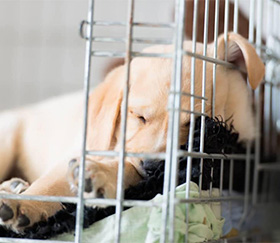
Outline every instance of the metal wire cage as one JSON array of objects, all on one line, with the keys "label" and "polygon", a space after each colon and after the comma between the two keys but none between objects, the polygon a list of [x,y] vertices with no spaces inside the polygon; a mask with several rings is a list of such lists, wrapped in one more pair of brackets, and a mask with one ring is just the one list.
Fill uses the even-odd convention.
[{"label": "metal wire cage", "polygon": [[[194,1],[192,42],[193,40],[192,52],[183,51],[185,12],[185,1],[176,0],[175,17],[175,23],[150,23],[134,22],[134,0],[129,0],[127,22],[111,22],[94,20],[94,2],[90,0],[89,13],[87,22],[87,35],[85,36],[81,28],[81,36],[87,39],[85,89],[86,104],[88,100],[91,57],[125,57],[125,62],[129,64],[133,57],[164,57],[173,59],[173,75],[170,89],[169,106],[169,121],[166,154],[131,154],[126,152],[125,148],[127,107],[129,87],[130,65],[126,66],[126,85],[124,89],[124,100],[123,104],[124,112],[121,119],[122,142],[122,149],[118,152],[119,160],[118,182],[117,199],[112,201],[116,207],[115,241],[120,242],[121,212],[124,205],[151,206],[148,202],[126,201],[123,197],[123,180],[124,160],[126,156],[139,156],[147,158],[165,158],[164,202],[158,206],[163,208],[162,221],[162,235],[161,242],[174,241],[174,220],[175,206],[179,203],[189,203],[193,201],[189,198],[189,187],[192,158],[200,158],[203,164],[203,158],[221,159],[220,192],[220,198],[209,198],[207,201],[240,200],[244,201],[244,210],[240,222],[240,226],[248,215],[250,204],[257,204],[258,196],[259,175],[261,171],[279,169],[279,164],[271,163],[261,164],[261,153],[269,155],[273,152],[269,149],[272,145],[277,147],[277,134],[274,130],[279,122],[279,115],[275,106],[279,87],[279,72],[276,67],[279,61],[278,50],[271,50],[268,42],[264,45],[262,40],[264,19],[263,14],[263,7],[264,1],[250,1],[249,42],[256,47],[258,54],[262,56],[265,63],[272,63],[273,79],[265,79],[260,87],[255,93],[255,106],[258,132],[254,147],[255,154],[251,153],[251,144],[247,144],[247,154],[231,155],[209,155],[204,152],[204,140],[203,142],[205,123],[205,104],[207,97],[205,97],[205,75],[207,62],[213,63],[213,86],[212,115],[215,116],[215,81],[217,64],[232,67],[232,64],[217,59],[217,44],[219,13],[219,0],[215,0],[215,26],[214,41],[215,45],[214,56],[210,57],[206,55],[207,51],[207,44],[209,5],[209,1],[205,0],[203,56],[196,54],[197,19],[198,11],[198,5],[203,3],[199,1]],[[182,110],[180,102],[182,93],[181,88],[182,55],[188,55],[192,57],[191,70],[191,90],[189,95],[191,102],[190,116],[189,143],[188,152],[180,151],[178,144],[179,131],[178,124]],[[186,194],[186,200],[177,200],[175,196],[176,179],[178,157],[183,154],[188,155]],[[245,192],[243,198],[231,196],[233,179],[234,160],[242,160],[246,163]],[[157,28],[173,28],[173,40],[136,38],[133,37],[133,29],[142,27]],[[133,44],[139,43],[152,44],[170,44],[170,42],[176,47],[171,55],[137,52],[133,51]],[[94,36],[93,27],[98,25],[105,26],[126,26],[126,38],[122,39],[108,37],[104,38]],[[192,147],[195,117],[198,115],[194,108],[194,98],[201,99],[202,107],[200,114],[202,118],[200,152],[194,152]],[[126,46],[126,52],[93,51],[92,46],[95,41],[102,42],[124,42]],[[202,91],[202,97],[196,97],[194,88],[195,62],[196,58],[203,60]],[[230,159],[230,191],[229,196],[222,195],[222,185],[224,158]],[[76,242],[81,239],[81,231],[82,209],[84,201],[82,197],[83,185],[83,174],[81,170],[78,210],[80,216],[77,220]],[[278,22],[274,11],[279,8],[279,1],[268,1],[268,25]],[[229,1],[226,0],[224,14],[224,38],[227,46],[229,15]],[[238,32],[238,0],[234,0],[233,32]],[[274,41],[278,41],[279,35],[277,28],[269,26],[268,34]],[[253,193],[249,196],[249,182],[254,179]],[[253,178],[250,174],[250,166],[252,159],[255,164]],[[261,149],[262,145],[262,137],[260,132],[264,130],[265,150]],[[85,150],[86,145],[84,142],[83,161],[89,152]],[[188,231],[186,227],[186,242],[188,238]],[[87,105],[85,111],[85,119],[87,116]],[[169,227],[168,239],[166,232]],[[87,125],[85,120],[85,135]],[[204,202],[201,198],[198,202]]]},{"label": "metal wire cage", "polygon": [[[94,18],[95,0],[89,0],[88,19],[82,22],[80,30],[81,37],[86,39],[86,48],[84,90],[85,105],[84,110],[84,125],[81,167],[79,177],[79,186],[78,197],[74,199],[59,197],[33,197],[34,200],[60,201],[77,203],[77,213],[75,237],[75,242],[82,242],[82,235],[83,209],[86,201],[98,205],[116,205],[115,224],[115,242],[120,242],[121,231],[122,211],[124,206],[161,207],[162,211],[161,242],[174,242],[175,208],[177,204],[185,203],[188,207],[189,203],[197,202],[198,203],[239,200],[244,204],[242,217],[240,219],[240,226],[251,212],[250,205],[256,205],[274,191],[265,190],[259,191],[260,174],[280,169],[279,163],[272,163],[280,160],[280,153],[276,150],[279,145],[280,115],[277,106],[279,102],[279,88],[280,70],[278,66],[280,59],[280,46],[274,48],[279,41],[280,32],[276,25],[280,20],[279,14],[280,4],[279,0],[267,0],[267,16],[264,20],[264,10],[263,5],[266,0],[250,0],[249,26],[248,41],[254,45],[258,53],[269,68],[261,86],[255,91],[254,100],[256,114],[257,134],[252,154],[252,144],[247,143],[246,154],[208,154],[204,152],[205,104],[207,99],[205,95],[206,67],[207,62],[213,63],[213,81],[212,116],[215,116],[215,87],[217,65],[223,65],[229,67],[234,67],[231,63],[217,59],[217,44],[220,0],[215,0],[214,51],[214,56],[207,56],[207,45],[209,6],[210,0],[205,0],[203,55],[196,54],[196,43],[198,6],[202,1],[194,0],[192,36],[192,52],[187,52],[183,49],[186,0],[175,0],[175,22],[169,23],[151,23],[134,21],[135,0],[128,0],[127,22],[109,21],[99,21]],[[123,92],[123,112],[121,118],[121,133],[122,145],[120,151],[86,151],[89,91],[90,91],[92,59],[96,57],[124,57],[126,64],[129,64],[133,57],[164,57],[173,59],[173,75],[170,90],[169,105],[169,116],[166,152],[150,154],[146,153],[130,153],[126,151],[125,143],[126,139],[126,122],[129,88],[130,66],[126,65],[125,86]],[[148,201],[125,200],[123,188],[125,157],[157,158],[165,159],[165,166],[163,202],[159,204],[152,203]],[[117,199],[85,199],[83,195],[85,170],[85,159],[87,155],[99,155],[111,157],[118,156],[119,160],[117,192]],[[219,197],[200,198],[196,200],[189,198],[192,158],[200,158],[202,163],[205,158],[219,160],[221,165]],[[179,150],[179,123],[181,111],[181,97],[182,59],[185,54],[191,56],[191,89],[189,94],[191,103],[190,113],[189,144],[188,151]],[[242,160],[246,165],[244,196],[236,196],[232,195],[234,160]],[[176,198],[175,193],[177,182],[178,158],[183,155],[188,156],[186,186],[186,198],[180,200]],[[134,38],[133,33],[134,29],[143,27],[154,29],[167,28],[173,31],[173,40],[145,38]],[[173,54],[161,54],[133,51],[133,44],[173,44],[175,48]],[[95,25],[105,28],[109,26],[121,26],[127,29],[125,38],[101,37],[95,36],[94,29]],[[125,52],[97,50],[93,49],[95,42],[115,42],[124,43],[126,48]],[[195,91],[195,59],[201,59],[203,63],[202,78],[202,97],[197,97]],[[201,131],[200,152],[194,152],[192,146],[194,137],[195,117],[201,116]],[[227,196],[222,194],[223,188],[222,183],[224,163],[230,163],[229,192]],[[230,0],[225,0],[224,31],[224,39],[226,44],[228,39],[229,7]],[[233,32],[238,32],[239,0],[234,0]],[[202,106],[199,115],[195,109],[195,99],[200,99]],[[263,28],[266,24],[266,35],[268,37],[263,45]],[[263,177],[262,183],[269,185],[270,176]],[[254,160],[254,173],[250,173],[250,165]],[[272,159],[270,163],[262,163],[262,158]],[[253,190],[250,194],[249,184],[253,179]],[[188,241],[188,228],[186,228],[185,241]],[[6,198],[18,198],[23,196],[14,195]],[[15,242],[10,239],[5,242]],[[202,173],[199,180],[201,185]],[[26,241],[17,239],[16,242]],[[260,201],[260,192],[263,197]],[[186,217],[188,223],[188,211]]]}]

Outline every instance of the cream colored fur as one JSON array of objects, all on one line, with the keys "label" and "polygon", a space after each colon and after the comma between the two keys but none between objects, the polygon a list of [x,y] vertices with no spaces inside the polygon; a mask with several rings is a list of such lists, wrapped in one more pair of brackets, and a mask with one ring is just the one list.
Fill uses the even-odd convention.
[{"label": "cream colored fur", "polygon": [[[5,112],[0,115],[0,170],[1,181],[9,173],[11,168],[16,165],[32,185],[23,194],[40,195],[59,195],[70,196],[75,194],[70,190],[69,179],[74,187],[78,185],[72,172],[68,172],[70,179],[66,177],[69,161],[73,158],[77,158],[81,155],[83,110],[83,93],[76,93],[47,101],[36,105],[17,110]],[[131,152],[158,152],[165,151],[168,122],[168,113],[167,109],[170,84],[172,77],[172,60],[161,58],[134,58],[131,63],[131,74],[130,78],[126,149]],[[119,150],[121,146],[120,136],[120,119],[123,112],[121,108],[125,72],[126,66],[120,66],[111,72],[104,81],[90,94],[88,130],[88,149],[95,150]],[[255,128],[250,96],[243,74],[239,70],[231,69],[218,65],[216,80],[216,99],[215,106],[216,116],[221,116],[224,120],[231,119],[235,128],[240,133],[240,140],[252,140],[255,135]],[[264,76],[264,66],[251,45],[239,35],[229,34],[228,60],[234,62],[242,69],[247,70],[250,84],[255,89]],[[96,189],[102,189],[106,198],[115,197],[118,162],[118,158],[87,157],[87,172],[92,179]],[[59,203],[32,202],[24,201],[0,200],[10,206],[14,211],[19,208],[20,213],[28,216],[30,220],[30,225],[52,215],[62,207]],[[126,158],[125,187],[136,184],[141,178],[141,172],[140,159]],[[213,64],[207,62],[206,83],[206,113],[211,116],[212,104]],[[182,89],[185,93],[190,93],[191,59],[188,55],[183,58]],[[196,96],[202,94],[202,61],[196,58],[195,87]],[[184,143],[188,135],[188,131],[185,126],[189,121],[190,117],[189,113],[181,113],[181,128],[180,143]],[[173,51],[173,46],[153,46],[144,50],[144,52],[159,53],[168,53]],[[21,231],[16,215],[10,220],[2,223],[17,231]],[[224,43],[221,35],[218,45],[218,57],[224,61]],[[182,109],[190,110],[190,97],[182,96]],[[201,103],[200,99],[195,99],[195,110],[201,113]],[[192,42],[188,41],[184,43],[184,50],[191,51]],[[208,56],[213,57],[213,43],[208,48]],[[197,53],[202,54],[203,44],[197,44]]]}]

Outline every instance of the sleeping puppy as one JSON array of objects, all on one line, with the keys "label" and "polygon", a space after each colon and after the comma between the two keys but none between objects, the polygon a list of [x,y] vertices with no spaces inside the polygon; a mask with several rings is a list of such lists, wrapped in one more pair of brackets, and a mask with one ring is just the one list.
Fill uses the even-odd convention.
[{"label": "sleeping puppy", "polygon": [[[72,95],[56,98],[31,107],[13,111],[4,112],[0,117],[0,139],[1,143],[0,152],[0,177],[2,181],[15,165],[25,178],[32,184],[22,194],[35,195],[74,196],[74,190],[77,186],[77,173],[79,166],[79,159],[82,141],[83,99],[83,94],[78,93]],[[167,58],[139,58],[132,59],[130,81],[127,125],[126,148],[128,152],[165,152],[168,121],[167,103],[172,73],[172,60]],[[234,126],[240,135],[240,140],[253,140],[255,133],[255,127],[249,92],[243,74],[239,69],[247,71],[250,85],[254,90],[261,81],[264,75],[264,65],[252,46],[242,37],[236,34],[229,33],[227,60],[240,68],[238,69],[229,69],[221,65],[217,65],[215,114],[220,116],[225,120],[231,118]],[[121,145],[120,136],[120,119],[122,111],[121,106],[123,93],[124,79],[126,67],[124,65],[115,69],[107,75],[106,80],[90,93],[87,150],[119,150]],[[18,232],[41,220],[45,220],[62,208],[61,203],[0,199],[0,223]],[[116,194],[118,163],[118,158],[111,158],[87,156],[86,163],[86,196],[97,197],[114,198]],[[125,167],[124,184],[125,188],[138,183],[141,179],[141,158],[125,158]],[[206,113],[211,117],[211,109],[213,74],[213,64],[207,62],[206,81]],[[183,59],[182,82],[182,92],[190,93],[191,57],[185,55]],[[180,123],[180,143],[186,143],[190,113],[182,112]],[[202,90],[202,61],[196,58],[195,93],[201,96]],[[173,46],[161,46],[148,47],[144,52],[151,53],[169,53],[173,52]],[[224,61],[225,53],[224,37],[220,36],[218,40],[218,58]],[[190,98],[182,95],[182,110],[190,110]],[[201,112],[201,100],[195,98],[195,110]],[[213,57],[214,45],[210,43],[207,56]],[[184,50],[191,51],[191,42],[187,40],[184,44]],[[202,54],[203,46],[197,43],[197,53]]]}]

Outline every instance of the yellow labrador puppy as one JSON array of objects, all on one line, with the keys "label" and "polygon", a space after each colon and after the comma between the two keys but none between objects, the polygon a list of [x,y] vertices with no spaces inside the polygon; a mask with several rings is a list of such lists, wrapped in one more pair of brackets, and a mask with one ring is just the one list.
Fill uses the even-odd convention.
[{"label": "yellow labrador puppy", "polygon": [[[81,152],[83,108],[83,94],[78,93],[72,95],[55,98],[37,105],[18,110],[5,112],[0,115],[0,180],[4,179],[15,166],[31,184],[22,194],[35,195],[41,195],[74,196],[69,183],[74,189],[77,185],[77,170],[79,162],[78,158]],[[131,71],[126,146],[127,150],[131,152],[156,152],[165,151],[168,122],[167,102],[172,73],[172,60],[165,58],[134,58],[131,63]],[[125,66],[120,66],[108,74],[105,81],[98,86],[90,95],[89,112],[88,143],[88,150],[118,150],[120,146],[120,117],[125,70]],[[220,115],[225,120],[231,117],[235,128],[240,134],[240,140],[252,140],[255,134],[254,121],[249,92],[243,75],[238,69],[229,69],[218,64],[216,80],[216,101],[215,105],[216,115]],[[12,200],[1,199],[0,204],[0,223],[18,232],[29,226],[54,214],[63,207],[59,203]],[[86,190],[90,196],[112,198],[116,196],[116,186],[118,162],[118,158],[87,157],[86,171],[87,181]],[[230,33],[227,54],[227,60],[232,63],[247,71],[251,87],[255,89],[264,77],[264,65],[252,46],[243,38],[239,35]],[[133,159],[127,158],[125,169],[125,187],[137,184],[141,178],[141,159]],[[184,56],[183,61],[182,88],[183,92],[190,92],[191,60],[190,56]],[[212,63],[207,63],[206,94],[208,98],[206,104],[206,113],[211,117],[212,78]],[[202,61],[196,58],[195,89],[196,95],[201,95]],[[190,115],[186,113],[181,113],[181,143],[185,143],[188,133],[186,126],[189,122]],[[155,53],[168,53],[173,51],[173,46],[161,46],[148,47],[144,52]],[[225,51],[224,36],[220,36],[218,42],[218,58],[224,61]],[[6,191],[18,192],[23,190],[11,190],[16,187],[14,179],[5,183]],[[182,109],[190,109],[190,98],[185,96],[182,99]],[[195,111],[201,111],[201,100],[195,99]],[[184,50],[191,51],[191,40],[184,43]],[[213,57],[214,44],[208,46],[208,56]],[[197,44],[197,53],[202,54],[203,44]],[[68,163],[71,159],[70,168],[68,172]]]}]

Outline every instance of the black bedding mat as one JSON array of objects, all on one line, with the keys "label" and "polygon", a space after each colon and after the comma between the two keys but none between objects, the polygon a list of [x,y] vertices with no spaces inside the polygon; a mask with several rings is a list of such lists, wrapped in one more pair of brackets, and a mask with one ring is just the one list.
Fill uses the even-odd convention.
[{"label": "black bedding mat", "polygon": [[[65,232],[69,232],[73,231],[75,227],[76,205],[70,204],[64,204],[66,210],[61,210],[54,216],[49,218],[47,222],[40,222],[29,228],[22,234],[18,234],[3,227],[0,227],[0,237],[26,238],[37,239],[47,239]],[[240,153],[244,153],[245,150],[242,144],[238,143],[238,134],[234,132],[232,125],[220,120],[219,118],[213,119],[206,116],[205,133],[205,142],[204,149],[205,153],[223,154]],[[146,160],[143,164],[143,168],[147,171],[147,176],[137,185],[126,190],[125,195],[125,199],[149,200],[156,196],[158,193],[162,193],[163,189],[164,167],[164,161]],[[220,160],[204,159],[203,168],[203,178],[202,189],[209,189],[211,180],[214,187],[219,187],[220,177]],[[111,206],[106,208],[98,208],[84,207],[84,227],[87,228],[95,222],[115,213],[115,207]],[[243,191],[244,186],[245,166],[244,161],[234,161],[234,185],[233,189],[239,191]],[[178,184],[183,184],[186,180],[186,171],[187,157],[183,157],[179,159],[179,165]],[[195,127],[194,138],[193,151],[198,152],[200,147],[200,136],[201,118],[197,118]],[[198,184],[200,172],[200,159],[193,158],[192,163],[192,180]],[[224,169],[223,188],[227,190],[229,182],[229,163],[225,155]],[[188,150],[188,143],[181,147],[181,150]],[[213,167],[213,177],[211,179],[211,169]]]}]

